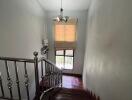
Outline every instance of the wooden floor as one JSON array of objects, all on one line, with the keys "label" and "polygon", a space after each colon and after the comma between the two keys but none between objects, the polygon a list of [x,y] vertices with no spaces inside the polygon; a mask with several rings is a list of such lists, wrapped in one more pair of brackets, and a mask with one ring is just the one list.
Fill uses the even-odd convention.
[{"label": "wooden floor", "polygon": [[53,95],[51,100],[97,100],[97,99],[92,97],[89,92],[88,92],[84,90],[83,91],[82,80],[80,77],[70,76],[68,76],[64,75],[63,78],[63,86],[62,84],[63,88],[59,88],[61,89],[54,95]]},{"label": "wooden floor", "polygon": [[67,75],[63,75],[62,87],[72,89],[83,89],[82,82],[82,78],[81,77],[71,76]]},{"label": "wooden floor", "polygon": [[87,91],[86,92],[83,88],[82,82],[82,78],[80,77],[73,76],[63,75],[62,88],[59,88],[59,87],[53,90],[51,93],[49,91],[49,95],[48,99],[46,99],[46,96],[44,100],[99,100],[101,99],[97,99],[91,92]]}]

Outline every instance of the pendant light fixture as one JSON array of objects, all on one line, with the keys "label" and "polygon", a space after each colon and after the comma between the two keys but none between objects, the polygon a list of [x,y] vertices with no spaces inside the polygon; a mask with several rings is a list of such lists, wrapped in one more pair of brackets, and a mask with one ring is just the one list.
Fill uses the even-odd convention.
[{"label": "pendant light fixture", "polygon": [[62,7],[62,0],[61,1],[61,6],[60,11],[60,15],[57,16],[54,20],[58,22],[67,22],[69,18],[68,16],[63,16],[63,11],[64,11]]}]

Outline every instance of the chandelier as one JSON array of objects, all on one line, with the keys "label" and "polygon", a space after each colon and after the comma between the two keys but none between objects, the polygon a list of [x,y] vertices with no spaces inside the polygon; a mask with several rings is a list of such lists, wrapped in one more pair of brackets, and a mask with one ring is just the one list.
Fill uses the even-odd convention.
[{"label": "chandelier", "polygon": [[63,11],[64,11],[62,7],[62,0],[61,0],[61,4],[60,13],[55,19],[55,21],[60,22],[67,22],[69,18],[68,16],[63,16]]}]

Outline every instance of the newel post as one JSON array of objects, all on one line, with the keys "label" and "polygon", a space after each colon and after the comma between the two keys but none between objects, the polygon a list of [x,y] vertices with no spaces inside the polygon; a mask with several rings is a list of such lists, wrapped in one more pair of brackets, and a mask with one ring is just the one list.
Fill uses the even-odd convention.
[{"label": "newel post", "polygon": [[34,65],[35,69],[34,67],[35,71],[35,80],[36,90],[35,95],[36,93],[36,100],[39,100],[40,92],[39,80],[39,76],[38,63],[38,52],[35,52],[33,53],[34,57]]}]

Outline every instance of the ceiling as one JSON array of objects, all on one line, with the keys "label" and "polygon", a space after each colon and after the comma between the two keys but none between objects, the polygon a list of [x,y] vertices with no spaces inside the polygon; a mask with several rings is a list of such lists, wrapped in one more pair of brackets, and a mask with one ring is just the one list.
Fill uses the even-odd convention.
[{"label": "ceiling", "polygon": [[[65,11],[66,10],[87,10],[88,8],[88,7],[90,0],[62,0],[63,5],[62,3],[62,5]],[[55,10],[61,9],[60,8],[61,4],[61,0],[39,0],[39,2],[45,9],[46,10],[52,10],[50,11]]]}]

